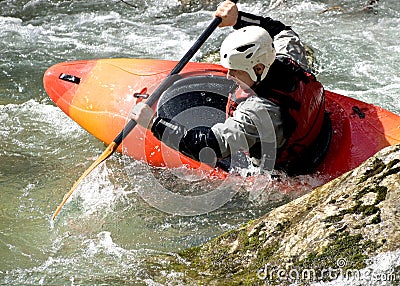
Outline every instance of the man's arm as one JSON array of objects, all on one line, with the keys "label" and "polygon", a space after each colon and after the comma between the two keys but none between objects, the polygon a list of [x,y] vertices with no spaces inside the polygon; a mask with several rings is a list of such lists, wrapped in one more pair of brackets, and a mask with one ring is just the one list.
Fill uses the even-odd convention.
[{"label": "man's arm", "polygon": [[[201,152],[204,148],[209,148],[213,150],[216,158],[221,158],[221,154],[217,139],[210,127],[198,127],[188,130],[183,126],[176,122],[158,117],[154,122],[151,128],[151,130],[155,137],[170,147],[193,159],[199,161],[205,158],[200,158]],[[207,163],[208,162],[215,158],[206,158]]]},{"label": "man's arm", "polygon": [[[189,130],[180,124],[171,120],[157,117],[152,108],[140,101],[131,111],[129,116],[139,124],[144,127],[151,130],[155,137],[166,144],[168,146],[195,160],[200,161],[200,159],[205,159],[208,163],[216,158],[221,158],[221,154],[217,139],[210,127],[197,127]],[[201,151],[207,147],[214,150],[214,158],[201,158]]]},{"label": "man's arm", "polygon": [[279,21],[271,19],[270,17],[263,17],[240,11],[239,12],[236,4],[230,1],[223,1],[217,8],[214,14],[214,17],[220,17],[222,20],[220,27],[232,26],[237,29],[252,25],[256,25],[262,27],[268,31],[272,38],[284,30],[290,30],[291,28],[285,25]]},{"label": "man's arm", "polygon": [[291,28],[290,27],[285,25],[281,22],[273,19],[269,17],[263,17],[240,11],[238,13],[238,17],[236,23],[233,27],[235,29],[239,29],[247,26],[256,25],[261,27],[268,31],[268,32],[273,39],[276,35],[285,30],[291,30]]}]

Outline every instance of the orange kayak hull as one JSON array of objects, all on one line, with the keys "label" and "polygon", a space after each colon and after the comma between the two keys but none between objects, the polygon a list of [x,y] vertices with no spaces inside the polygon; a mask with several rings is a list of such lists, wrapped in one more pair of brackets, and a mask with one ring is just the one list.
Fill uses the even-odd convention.
[{"label": "orange kayak hull", "polygon": [[[146,59],[100,59],[98,60],[76,61],[57,64],[49,68],[44,75],[44,87],[49,96],[60,109],[91,134],[106,144],[110,144],[121,131],[128,121],[128,115],[133,106],[144,99],[135,97],[134,94],[145,91],[150,94],[156,88],[175,66],[177,62],[173,61]],[[327,153],[314,175],[319,177],[324,182],[333,179],[354,168],[383,148],[400,143],[400,116],[377,106],[335,93],[326,90],[326,107],[332,122],[332,139]],[[201,170],[220,177],[226,176],[226,172],[195,161],[166,146],[154,137],[151,132],[140,126],[136,126],[124,140],[118,150],[137,160],[143,160],[152,166],[174,168],[185,166]],[[187,64],[182,72],[206,71],[212,74],[222,75],[226,73],[226,69],[219,65],[213,64],[192,62]],[[69,80],[61,79],[62,75],[69,77]]]}]

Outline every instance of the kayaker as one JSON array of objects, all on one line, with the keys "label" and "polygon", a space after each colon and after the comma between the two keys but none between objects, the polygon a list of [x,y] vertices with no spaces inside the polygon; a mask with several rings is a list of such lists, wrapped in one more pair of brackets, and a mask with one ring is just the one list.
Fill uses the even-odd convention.
[{"label": "kayaker", "polygon": [[228,100],[226,121],[210,127],[187,129],[178,123],[168,119],[154,116],[152,109],[145,104],[137,104],[129,116],[141,125],[151,130],[156,137],[167,145],[196,160],[200,160],[200,151],[207,147],[213,150],[217,159],[228,158],[234,150],[242,150],[250,157],[253,164],[258,166],[271,156],[271,147],[276,151],[276,167],[293,174],[301,172],[301,168],[306,166],[305,161],[312,151],[312,146],[321,130],[324,119],[324,91],[322,86],[315,78],[307,64],[305,50],[298,36],[290,27],[268,17],[262,17],[240,11],[232,1],[224,1],[218,7],[213,16],[223,18],[220,27],[231,26],[236,30],[225,38],[220,48],[221,64],[228,69],[227,77],[238,82],[245,91],[247,85],[254,91],[253,95],[246,92],[233,96]]}]

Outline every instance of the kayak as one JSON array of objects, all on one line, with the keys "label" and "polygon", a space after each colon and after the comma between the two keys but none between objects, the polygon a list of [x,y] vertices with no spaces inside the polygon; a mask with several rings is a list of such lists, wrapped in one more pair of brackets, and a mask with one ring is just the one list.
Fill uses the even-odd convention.
[{"label": "kayak", "polygon": [[[135,104],[145,100],[167,76],[176,65],[176,61],[148,59],[123,59],[105,59],[74,61],[56,64],[45,72],[43,81],[46,92],[56,105],[67,115],[91,134],[106,144],[110,144],[129,121],[128,115]],[[327,182],[354,168],[383,148],[400,143],[400,116],[380,107],[332,92],[326,90],[326,110],[330,120],[330,135],[323,156],[311,176],[317,176],[321,182]],[[226,78],[226,69],[218,64],[191,62],[185,66],[176,82],[172,83],[170,91],[177,96],[185,93],[178,92],[186,82],[197,87],[200,81],[206,90],[197,92],[197,97],[174,96],[174,101],[164,105],[159,102],[169,102],[163,94],[158,103],[153,106],[154,110],[168,113],[171,108],[174,112],[183,113],[187,109],[193,110],[189,115],[195,118],[197,113],[210,125],[224,120],[226,100],[218,96],[214,90],[222,86],[226,87],[230,85]],[[211,164],[200,163],[170,148],[154,137],[150,130],[137,125],[124,140],[117,150],[137,160],[142,160],[154,167],[175,168],[185,167],[223,178],[228,175],[226,171]],[[215,104],[216,116],[211,116],[208,112]],[[208,106],[208,109],[196,109],[203,104]],[[193,101],[197,101],[195,110],[192,105]],[[207,81],[211,82],[207,91]],[[164,92],[170,95],[169,88]]]}]

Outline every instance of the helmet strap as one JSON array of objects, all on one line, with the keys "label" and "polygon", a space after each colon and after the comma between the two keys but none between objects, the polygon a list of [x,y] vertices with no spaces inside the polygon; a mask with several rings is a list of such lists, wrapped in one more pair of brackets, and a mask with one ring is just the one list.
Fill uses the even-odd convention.
[{"label": "helmet strap", "polygon": [[254,90],[254,88],[256,88],[261,82],[261,76],[259,75],[257,75],[257,82],[256,80],[250,88]]},{"label": "helmet strap", "polygon": [[261,75],[260,74],[256,74],[257,78],[256,84],[260,83],[261,81]]},{"label": "helmet strap", "polygon": [[254,71],[255,74],[257,78],[256,83],[257,85],[262,79],[262,75],[264,71],[265,65],[260,63],[258,64],[257,65],[253,67]]}]

